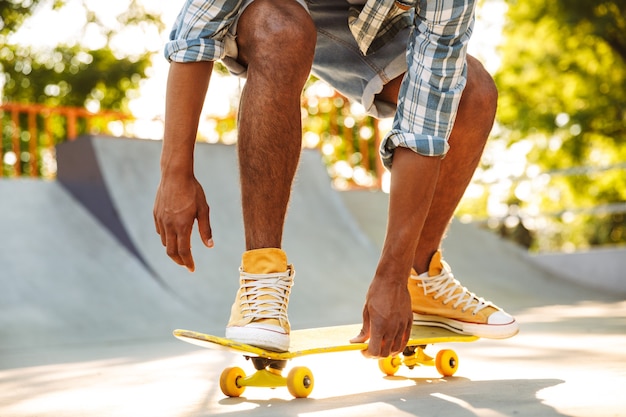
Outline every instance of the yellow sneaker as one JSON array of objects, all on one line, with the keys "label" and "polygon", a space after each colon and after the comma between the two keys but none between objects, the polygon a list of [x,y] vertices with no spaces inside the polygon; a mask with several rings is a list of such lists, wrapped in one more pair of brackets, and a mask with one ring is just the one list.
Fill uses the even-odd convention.
[{"label": "yellow sneaker", "polygon": [[231,310],[231,316],[226,329],[225,337],[239,342],[275,351],[287,351],[289,347],[290,327],[287,312],[288,302],[295,272],[292,266],[287,264],[287,256],[282,250],[273,248],[246,251],[242,257],[242,264],[240,268],[240,287]]},{"label": "yellow sneaker", "polygon": [[437,251],[432,257],[428,272],[419,275],[413,270],[408,280],[408,288],[411,296],[414,324],[443,327],[458,333],[474,335],[485,338],[500,339],[512,337],[519,332],[518,324],[513,317],[490,302],[478,297],[466,289],[454,277],[448,264],[443,261],[441,252]]}]

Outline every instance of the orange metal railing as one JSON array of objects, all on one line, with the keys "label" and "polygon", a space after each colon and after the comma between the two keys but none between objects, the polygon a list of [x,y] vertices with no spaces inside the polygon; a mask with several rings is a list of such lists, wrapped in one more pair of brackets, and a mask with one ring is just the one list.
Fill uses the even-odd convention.
[{"label": "orange metal railing", "polygon": [[[66,140],[73,140],[83,134],[111,134],[108,126],[110,122],[119,121],[123,123],[125,133],[128,129],[126,124],[134,119],[127,114],[113,111],[93,113],[83,108],[20,103],[0,103],[0,177],[17,177],[24,176],[48,178],[54,178],[56,174],[55,146]],[[305,101],[302,102],[303,109],[308,109],[308,118],[304,124],[305,131],[315,131],[321,139],[317,146],[321,148],[329,140],[333,145],[333,154],[326,156],[326,161],[330,167],[338,161],[342,161],[353,167],[359,166],[372,174],[374,182],[364,186],[378,188],[383,171],[377,151],[381,136],[378,121],[368,117],[353,118],[346,107],[340,104],[348,101],[338,95],[319,99],[314,107]],[[225,130],[235,129],[232,114],[216,122],[227,122],[218,134],[220,143]],[[342,187],[364,187],[352,179],[341,181]],[[368,138],[361,137],[360,130],[367,126],[373,134]],[[332,179],[339,179],[333,173],[330,168]],[[352,120],[351,124],[346,123],[348,119]],[[339,99],[343,101],[337,105]]]},{"label": "orange metal railing", "polygon": [[83,108],[21,103],[2,103],[0,109],[0,176],[19,176],[44,177],[48,176],[42,166],[43,155],[54,155],[54,147],[57,143],[67,140],[73,140],[82,134],[91,133],[109,133],[106,126],[108,122],[116,120],[124,121],[131,120],[130,116],[122,112],[108,111],[93,113]]}]

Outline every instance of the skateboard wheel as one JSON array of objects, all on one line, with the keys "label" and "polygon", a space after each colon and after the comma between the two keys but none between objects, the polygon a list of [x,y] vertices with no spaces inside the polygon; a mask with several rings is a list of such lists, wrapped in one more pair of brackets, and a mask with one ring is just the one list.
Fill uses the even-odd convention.
[{"label": "skateboard wheel", "polygon": [[443,376],[450,376],[454,375],[458,368],[458,356],[453,350],[445,349],[438,352],[435,361],[436,368],[439,373]]},{"label": "skateboard wheel", "polygon": [[309,396],[313,389],[314,385],[314,380],[312,372],[307,367],[294,367],[289,373],[287,377],[287,387],[291,395],[297,398],[305,398]]},{"label": "skateboard wheel", "polygon": [[223,393],[227,396],[232,397],[238,397],[242,395],[245,390],[245,386],[238,385],[239,380],[246,377],[245,373],[240,367],[236,367],[225,368],[220,377],[220,388]]},{"label": "skateboard wheel", "polygon": [[391,356],[385,358],[379,359],[378,364],[381,371],[388,376],[392,376],[396,374],[400,367],[402,361],[399,357],[395,356]]}]

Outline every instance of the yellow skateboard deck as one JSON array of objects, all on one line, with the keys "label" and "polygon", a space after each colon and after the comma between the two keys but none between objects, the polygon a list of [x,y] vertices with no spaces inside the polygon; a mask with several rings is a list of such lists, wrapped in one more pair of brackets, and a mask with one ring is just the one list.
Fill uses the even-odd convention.
[{"label": "yellow skateboard deck", "polygon": [[[361,351],[367,349],[368,343],[350,343],[350,339],[358,334],[361,328],[360,324],[293,330],[290,336],[290,349],[286,352],[276,352],[236,342],[227,338],[186,330],[174,330],[174,336],[186,342],[216,350],[225,350],[241,354],[252,360],[257,372],[247,377],[243,370],[237,367],[224,369],[220,378],[220,386],[224,394],[231,397],[241,396],[247,386],[276,388],[286,386],[295,398],[307,397],[312,391],[314,382],[312,372],[306,367],[294,367],[286,378],[281,374],[288,360],[301,356],[324,353],[350,351]],[[435,366],[442,376],[452,376],[458,368],[458,358],[455,352],[449,349],[441,350],[434,358],[423,352],[427,345],[439,343],[476,341],[479,337],[458,334],[442,328],[414,325],[407,346],[401,356],[379,359],[379,367],[382,372],[390,376],[395,374],[403,364],[412,370],[415,366]]]}]

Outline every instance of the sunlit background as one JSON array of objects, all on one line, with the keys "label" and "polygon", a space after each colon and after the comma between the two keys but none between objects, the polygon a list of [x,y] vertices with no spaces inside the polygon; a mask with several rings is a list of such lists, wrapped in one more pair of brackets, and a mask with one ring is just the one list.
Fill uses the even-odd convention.
[{"label": "sunlit background", "polygon": [[[467,225],[454,222],[445,245],[457,277],[481,295],[488,296],[515,315],[523,330],[515,338],[457,345],[461,369],[455,378],[441,378],[430,368],[406,369],[393,378],[381,377],[375,363],[364,361],[358,353],[314,356],[302,362],[315,371],[316,387],[311,401],[293,401],[286,390],[249,390],[245,399],[226,399],[219,391],[219,373],[224,365],[250,365],[240,356],[192,349],[170,337],[170,323],[195,319],[212,328],[223,325],[214,318],[227,313],[231,299],[220,294],[227,282],[209,254],[196,258],[205,268],[192,276],[168,260],[148,218],[154,196],[143,193],[137,201],[120,208],[122,219],[143,253],[155,256],[145,268],[64,188],[57,186],[55,145],[88,134],[161,140],[168,65],[161,51],[183,0],[12,0],[0,2],[0,169],[3,215],[0,236],[0,342],[0,407],[2,416],[174,416],[232,414],[326,416],[377,415],[575,416],[579,417],[624,415],[626,316],[623,267],[601,292],[607,258],[624,259],[626,196],[626,12],[623,1],[585,0],[481,0],[470,50],[494,76],[500,93],[497,119],[481,163],[456,215]],[[324,83],[311,77],[302,96],[303,147],[317,149],[337,190],[387,190],[390,175],[380,167],[376,144],[390,127],[390,119],[375,121]],[[201,142],[235,144],[237,139],[235,115],[243,82],[218,68],[213,75],[198,134]],[[532,263],[543,255],[583,260],[595,271],[577,284]],[[305,277],[290,306],[290,317],[310,317],[316,308],[345,314],[346,305],[308,303]],[[300,256],[345,271],[325,256],[326,239],[303,243]],[[384,210],[375,204],[381,193],[375,199],[353,200],[372,213],[384,234]],[[238,258],[239,243],[224,242],[216,257]],[[322,274],[314,286],[336,293],[341,284]],[[332,210],[325,232],[343,224],[344,211]],[[360,228],[334,244],[351,246],[361,238]],[[134,187],[120,185],[115,203],[126,202]],[[522,246],[517,248],[472,225],[485,228]],[[110,162],[129,150],[109,155],[109,173],[121,170]],[[141,155],[156,142],[131,141],[142,146]],[[299,277],[317,272],[302,267]],[[190,307],[197,296],[203,310]],[[129,142],[97,138],[100,143]],[[341,197],[371,194],[342,192]],[[348,262],[351,273],[359,262]],[[352,251],[363,261],[362,250]]]},{"label": "sunlit background", "polygon": [[[537,1],[482,0],[469,52],[479,58],[496,80],[500,91],[499,112],[484,158],[457,213],[463,222],[478,222],[534,251],[572,251],[595,247],[622,245],[626,242],[626,147],[622,146],[626,133],[625,20],[619,2],[585,3],[565,11],[562,2],[547,5]],[[18,141],[12,126],[27,124],[25,113],[15,119],[6,106],[16,103],[83,107],[88,113],[104,115],[107,110],[116,112],[99,121],[79,125],[78,130],[149,139],[162,138],[165,87],[168,64],[161,53],[170,28],[180,8],[182,1],[92,0],[5,2],[5,11],[12,8],[28,17],[24,21],[7,19],[0,35],[4,114],[2,152],[3,176],[25,175],[55,177],[54,144],[70,136],[53,121],[46,134],[23,128]],[[322,82],[311,78],[302,96],[303,146],[320,149],[335,187],[341,190],[356,188],[388,189],[389,173],[382,168],[377,153],[378,142],[390,126],[390,119],[376,121],[366,115],[362,107],[346,100]],[[220,68],[213,74],[198,134],[200,142],[235,144],[237,135],[234,121],[238,98],[244,82]]]}]

